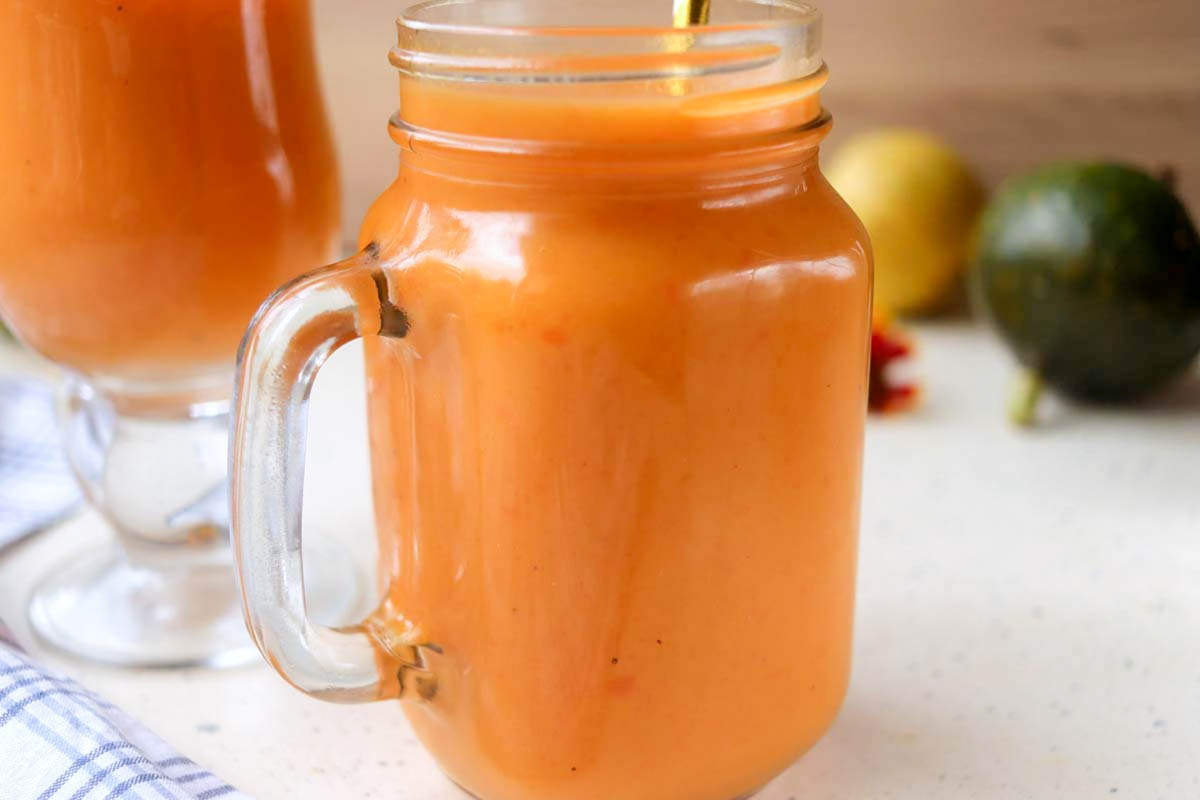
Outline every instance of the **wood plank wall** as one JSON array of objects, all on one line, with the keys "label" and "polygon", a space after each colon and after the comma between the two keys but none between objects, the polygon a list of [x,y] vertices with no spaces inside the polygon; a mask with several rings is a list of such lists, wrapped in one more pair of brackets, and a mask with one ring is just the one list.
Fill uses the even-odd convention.
[{"label": "wood plank wall", "polygon": [[[825,50],[832,74],[827,103],[836,120],[828,150],[852,132],[882,125],[918,126],[937,132],[961,149],[993,184],[1010,172],[1053,158],[1119,158],[1152,167],[1171,166],[1177,170],[1180,189],[1195,216],[1200,218],[1200,0],[818,0],[825,10]],[[393,18],[407,0],[314,0],[323,73],[342,160],[347,234],[352,234],[368,203],[395,175],[395,152],[385,130],[386,118],[396,109],[395,77],[385,58],[394,38]]]}]

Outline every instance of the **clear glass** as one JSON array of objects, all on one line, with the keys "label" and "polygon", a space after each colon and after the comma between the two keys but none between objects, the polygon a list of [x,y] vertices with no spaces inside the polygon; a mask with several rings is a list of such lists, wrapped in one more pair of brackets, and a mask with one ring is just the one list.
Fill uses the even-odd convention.
[{"label": "clear glass", "polygon": [[[818,15],[802,4],[714,0],[714,26],[670,30],[669,2],[649,17],[645,5],[468,0],[417,5],[399,21],[400,110],[390,129],[401,150],[400,174],[363,221],[359,255],[285,286],[259,311],[240,358],[232,464],[235,549],[251,631],[267,659],[297,688],[328,700],[400,699],[413,728],[452,779],[482,800],[728,800],[754,792],[811,746],[834,719],[848,680],[869,334],[870,256],[864,229],[819,173],[816,148],[830,126],[818,97],[826,75],[816,50]],[[312,622],[304,607],[300,509],[306,400],[315,373],[336,346],[364,338],[374,493],[384,600],[359,626],[332,630]]]},{"label": "clear glass", "polygon": [[0,33],[0,101],[12,121],[0,133],[0,313],[25,344],[70,371],[62,412],[70,460],[90,500],[117,534],[113,548],[76,556],[44,579],[29,603],[34,630],[46,641],[80,657],[118,664],[157,666],[236,663],[254,655],[242,623],[229,552],[227,469],[228,402],[237,343],[256,306],[282,281],[325,262],[337,251],[339,203],[332,143],[317,86],[308,3],[279,0],[194,0],[98,3],[79,0],[39,0],[6,7]]}]

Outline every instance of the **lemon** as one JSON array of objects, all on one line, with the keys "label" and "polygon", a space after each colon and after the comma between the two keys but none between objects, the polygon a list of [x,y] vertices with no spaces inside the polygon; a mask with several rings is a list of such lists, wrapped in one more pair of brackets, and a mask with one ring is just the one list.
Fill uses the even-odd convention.
[{"label": "lemon", "polygon": [[918,131],[887,129],[851,138],[836,152],[825,172],[829,180],[860,218],[870,234],[874,255],[876,300],[883,307],[902,315],[935,312],[954,291],[963,272],[970,233],[985,200],[984,189],[960,156],[934,136]]}]

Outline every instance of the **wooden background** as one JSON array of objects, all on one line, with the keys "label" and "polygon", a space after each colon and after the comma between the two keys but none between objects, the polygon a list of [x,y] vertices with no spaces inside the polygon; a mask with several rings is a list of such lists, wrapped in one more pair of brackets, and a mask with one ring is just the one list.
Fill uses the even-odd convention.
[{"label": "wooden background", "polygon": [[[825,51],[832,75],[826,101],[836,121],[827,152],[850,132],[890,124],[922,127],[941,134],[968,156],[990,183],[1010,172],[1053,158],[1118,158],[1151,167],[1175,167],[1180,189],[1195,217],[1200,216],[1200,0],[816,0],[825,9]],[[341,155],[347,234],[352,234],[367,205],[395,175],[395,151],[386,134],[386,119],[396,108],[396,78],[385,57],[395,37],[392,21],[408,0],[314,0],[323,73]]]}]

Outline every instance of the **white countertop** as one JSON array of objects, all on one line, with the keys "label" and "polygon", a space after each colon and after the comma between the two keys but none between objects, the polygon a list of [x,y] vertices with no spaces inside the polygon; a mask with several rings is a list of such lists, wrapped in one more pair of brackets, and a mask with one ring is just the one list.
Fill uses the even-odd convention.
[{"label": "white countertop", "polygon": [[[1008,427],[1002,413],[1010,366],[1005,356],[984,332],[958,323],[919,329],[926,399],[918,413],[870,421],[868,435],[854,677],[845,706],[834,728],[818,746],[755,800],[968,800],[972,798],[1196,798],[1200,791],[1200,377],[1151,410],[1103,411],[1054,405],[1049,423],[1031,432]],[[182,751],[256,798],[459,800],[464,796],[440,776],[392,703],[339,707],[307,699],[262,665],[225,672],[119,671],[40,655],[133,713]],[[353,352],[338,354],[319,380],[314,399],[307,522],[312,536],[352,534],[367,553],[371,536],[361,408],[362,378]],[[22,607],[30,585],[59,558],[105,536],[98,519],[87,513],[0,556],[0,615],[29,643]]]}]

